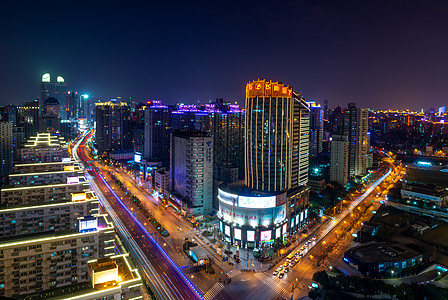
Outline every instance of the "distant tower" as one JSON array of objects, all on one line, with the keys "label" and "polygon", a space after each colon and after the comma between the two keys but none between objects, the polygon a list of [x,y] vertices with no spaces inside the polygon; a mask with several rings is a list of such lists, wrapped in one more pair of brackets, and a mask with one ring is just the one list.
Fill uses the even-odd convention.
[{"label": "distant tower", "polygon": [[45,100],[51,97],[56,98],[60,104],[61,108],[61,118],[66,120],[67,116],[67,86],[63,77],[61,76],[57,76],[56,82],[52,82],[50,73],[45,73],[41,79],[39,106],[41,110],[41,114],[43,113],[44,105]]},{"label": "distant tower", "polygon": [[368,134],[368,109],[362,108],[357,108],[355,103],[349,103],[348,108],[344,110],[343,134],[348,136],[349,146],[349,178],[356,176],[364,176],[367,171],[367,167],[368,155],[370,147],[370,142]]},{"label": "distant tower", "polygon": [[47,98],[52,97],[53,97],[54,93],[54,84],[55,83],[51,82],[51,77],[49,73],[46,73],[42,75],[40,88],[41,92],[40,91],[39,106],[39,107],[42,112],[44,107],[44,102]]},{"label": "distant tower", "polygon": [[6,184],[8,175],[12,172],[13,155],[12,148],[12,126],[10,122],[6,120],[0,120],[0,132],[1,136],[0,143],[0,185]]},{"label": "distant tower", "polygon": [[331,145],[330,176],[330,180],[337,182],[343,186],[345,186],[348,182],[348,173],[349,147],[348,140],[347,136],[339,135],[333,135]]}]

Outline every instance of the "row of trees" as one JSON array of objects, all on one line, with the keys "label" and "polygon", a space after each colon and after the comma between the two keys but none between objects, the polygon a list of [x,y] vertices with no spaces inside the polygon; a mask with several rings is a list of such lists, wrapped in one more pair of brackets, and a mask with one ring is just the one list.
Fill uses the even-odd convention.
[{"label": "row of trees", "polygon": [[393,297],[400,300],[434,299],[448,299],[448,289],[444,289],[431,284],[425,285],[401,283],[400,285],[389,285],[380,280],[376,280],[366,277],[338,275],[340,276],[330,277],[325,271],[319,271],[313,275],[313,280],[319,284],[320,289],[317,291],[312,291],[309,296],[314,299],[319,296],[323,299],[327,299],[331,298],[333,300],[337,299],[345,293],[351,293],[360,294],[365,297],[369,297],[375,295],[389,296],[392,300]]}]

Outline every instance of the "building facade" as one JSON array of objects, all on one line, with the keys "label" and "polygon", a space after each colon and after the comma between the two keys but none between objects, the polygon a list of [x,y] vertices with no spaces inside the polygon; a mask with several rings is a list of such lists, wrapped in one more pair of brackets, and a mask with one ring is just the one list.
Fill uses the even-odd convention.
[{"label": "building facade", "polygon": [[6,184],[7,182],[8,175],[12,172],[13,162],[12,135],[12,124],[7,121],[0,121],[0,132],[1,136],[0,143],[0,185]]},{"label": "building facade", "polygon": [[292,87],[276,82],[260,80],[247,83],[246,90],[245,135],[245,181],[220,184],[218,191],[218,199],[220,223],[220,228],[226,241],[238,246],[249,248],[264,246],[272,246],[277,239],[284,240],[296,232],[307,222],[308,216],[309,188],[306,186],[308,182],[309,154],[310,114],[309,107],[300,94],[294,93]]},{"label": "building facade", "polygon": [[124,102],[111,102],[97,103],[95,105],[96,124],[95,137],[99,156],[108,153],[108,155],[112,152],[118,150],[133,150],[132,141],[132,136],[130,114],[130,107]]},{"label": "building facade", "polygon": [[245,181],[247,186],[256,190],[271,191],[287,191],[306,185],[308,180],[309,154],[309,107],[299,93],[293,93],[292,87],[276,82],[262,80],[246,84],[246,107],[245,150],[246,172]]},{"label": "building facade", "polygon": [[16,163],[22,164],[33,163],[37,163],[60,162],[66,160],[70,161],[70,156],[68,151],[68,147],[63,139],[63,138],[53,135],[49,133],[41,133],[36,136],[30,137],[23,147],[16,150],[15,157]]},{"label": "building facade", "polygon": [[172,132],[172,108],[168,106],[162,105],[160,101],[153,101],[151,105],[146,107],[144,111],[144,136],[143,157],[151,161],[160,161],[163,166],[168,166],[170,157],[170,135]]},{"label": "building facade", "polygon": [[348,181],[349,157],[349,152],[348,137],[343,135],[333,135],[331,143],[330,170],[330,180],[338,183],[343,186],[347,185]]},{"label": "building facade", "polygon": [[323,150],[323,141],[324,119],[324,111],[320,105],[313,101],[311,102],[307,102],[310,108],[310,156],[315,157],[319,156]]},{"label": "building facade", "polygon": [[213,193],[213,139],[205,132],[190,130],[175,130],[172,135],[171,142],[171,157],[170,161],[171,191],[179,195],[186,204],[189,214],[194,215],[200,214],[203,215],[211,214],[213,207],[212,205],[213,201],[212,197]]}]

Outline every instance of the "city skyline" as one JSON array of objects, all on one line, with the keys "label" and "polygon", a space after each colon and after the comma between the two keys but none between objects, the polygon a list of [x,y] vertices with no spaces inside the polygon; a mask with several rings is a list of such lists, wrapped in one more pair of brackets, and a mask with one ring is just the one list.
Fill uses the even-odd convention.
[{"label": "city skyline", "polygon": [[[429,102],[435,107],[444,106],[445,51],[448,45],[442,38],[447,24],[443,14],[446,5],[436,1],[427,6],[416,2],[372,3],[311,3],[304,1],[276,4],[262,1],[239,4],[170,4],[156,3],[122,6],[111,4],[106,7],[94,4],[88,6],[61,4],[39,7],[35,4],[28,5],[33,14],[25,13],[19,5],[12,3],[6,5],[1,23],[8,30],[1,33],[2,38],[7,41],[1,61],[4,70],[0,79],[12,88],[5,91],[0,104],[17,104],[39,97],[39,77],[47,72],[64,76],[70,89],[86,92],[105,101],[120,96],[124,99],[132,98],[140,102],[156,99],[168,104],[207,102],[216,98],[223,98],[242,104],[245,84],[258,77],[286,82],[302,93],[307,101],[312,100],[321,103],[328,99],[330,107],[345,106],[350,102],[356,102],[361,107],[421,110]],[[273,42],[254,51],[253,46],[267,38]],[[39,18],[44,11],[55,18]],[[36,82],[26,86],[22,82]]]}]

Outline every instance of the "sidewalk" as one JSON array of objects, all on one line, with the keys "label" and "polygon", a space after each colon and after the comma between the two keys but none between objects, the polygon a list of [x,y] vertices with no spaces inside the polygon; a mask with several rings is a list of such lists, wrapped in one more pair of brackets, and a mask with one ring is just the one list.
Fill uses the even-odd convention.
[{"label": "sidewalk", "polygon": [[213,238],[215,235],[209,237],[202,234],[205,230],[205,228],[199,228],[200,233],[199,238],[218,255],[216,252],[218,252],[216,244],[223,243],[222,251],[222,255],[229,258],[229,262],[232,263],[234,268],[241,271],[260,272],[266,272],[270,270],[275,266],[290,253],[296,250],[299,245],[311,236],[313,236],[315,232],[319,230],[321,226],[325,224],[325,223],[314,224],[313,228],[308,228],[307,238],[299,238],[287,248],[283,248],[284,254],[278,257],[278,251],[276,251],[272,248],[267,249],[268,253],[272,255],[271,261],[261,262],[256,258],[255,259],[253,249],[239,248],[239,254],[240,262],[236,264],[234,257],[236,253],[236,246],[230,246],[231,254],[225,254],[224,252],[228,244],[225,242],[219,241],[212,243]]}]

